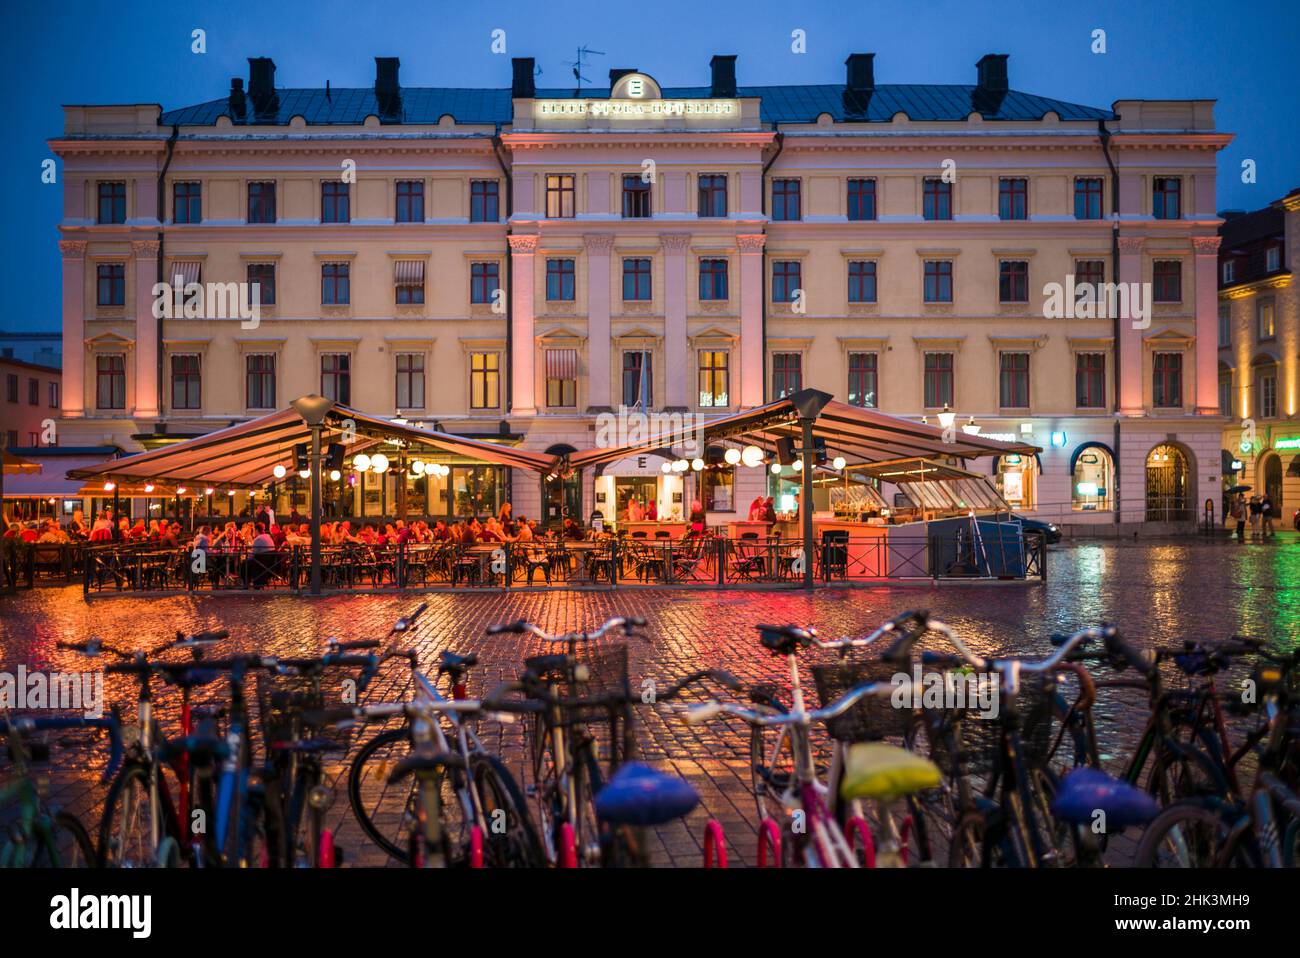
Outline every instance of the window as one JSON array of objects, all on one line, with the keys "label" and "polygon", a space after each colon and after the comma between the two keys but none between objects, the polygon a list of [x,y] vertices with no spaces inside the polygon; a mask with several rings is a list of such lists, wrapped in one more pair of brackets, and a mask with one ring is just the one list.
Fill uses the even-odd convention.
[{"label": "window", "polygon": [[572,408],[577,406],[576,388],[577,384],[577,349],[550,349],[545,351],[546,385],[546,403],[548,407]]},{"label": "window", "polygon": [[1276,418],[1278,414],[1278,385],[1277,368],[1274,364],[1258,369],[1258,401],[1259,415],[1263,418]]},{"label": "window", "polygon": [[1229,347],[1231,344],[1231,307],[1228,305],[1223,305],[1219,307],[1218,316],[1218,344],[1220,348]]},{"label": "window", "polygon": [[999,219],[1004,220],[1027,220],[1027,178],[1001,178],[999,182]]},{"label": "window", "polygon": [[1025,352],[1002,352],[1000,356],[999,384],[1000,408],[1029,408],[1029,354]]},{"label": "window", "polygon": [[647,258],[630,258],[623,261],[623,300],[628,301],[647,301],[651,299],[651,261]]},{"label": "window", "polygon": [[702,503],[704,509],[709,512],[735,512],[734,483],[735,468],[731,466],[716,466],[704,470],[700,475]]},{"label": "window", "polygon": [[850,261],[848,265],[848,302],[853,303],[875,303],[877,299],[877,264],[873,261]]},{"label": "window", "polygon": [[1105,355],[1101,353],[1078,353],[1076,357],[1076,408],[1104,408],[1106,392],[1105,381]]},{"label": "window", "polygon": [[346,223],[350,221],[350,184],[338,181],[327,181],[322,183],[321,202],[321,223]]},{"label": "window", "polygon": [[1074,206],[1074,215],[1076,219],[1085,220],[1098,220],[1103,218],[1103,179],[1099,177],[1082,177],[1075,179]]},{"label": "window", "polygon": [[17,447],[19,442],[18,437],[18,430],[7,430],[7,438],[6,447],[9,448]]},{"label": "window", "polygon": [[729,355],[727,351],[713,351],[705,350],[698,354],[699,407],[704,408],[723,408],[729,405],[728,391],[729,387],[728,365]]},{"label": "window", "polygon": [[99,182],[98,187],[98,211],[97,222],[101,224],[124,224],[126,219],[126,183],[119,181],[112,182]]},{"label": "window", "polygon": [[[499,218],[499,184],[497,180],[473,180],[471,184],[470,209],[470,222],[497,222]],[[548,179],[548,203],[549,201],[549,177]],[[570,195],[572,190],[572,185],[570,181]]]},{"label": "window", "polygon": [[7,401],[11,403],[15,403],[19,402],[19,375],[11,373],[6,376]]},{"label": "window", "polygon": [[125,397],[126,375],[124,354],[101,354],[96,357],[96,405],[98,409],[125,409]]},{"label": "window", "polygon": [[276,302],[276,269],[274,263],[255,263],[248,265],[246,271],[250,292],[249,300],[253,299],[252,291],[255,285],[260,306],[273,306]]},{"label": "window", "polygon": [[275,370],[275,353],[248,354],[245,359],[246,375],[246,404],[248,409],[273,409],[276,405]]},{"label": "window", "polygon": [[395,405],[397,409],[423,409],[425,405],[425,357],[423,353],[397,353],[396,358],[396,388]]},{"label": "window", "polygon": [[487,304],[492,303],[499,287],[499,264],[495,262],[473,262],[471,266],[471,304]]},{"label": "window", "polygon": [[1173,260],[1158,260],[1153,262],[1153,302],[1162,303],[1176,303],[1181,302],[1181,261]]},{"label": "window", "polygon": [[350,303],[350,263],[324,263],[322,267],[322,287],[321,304],[326,305],[346,305]]},{"label": "window", "polygon": [[49,408],[56,409],[60,407],[60,382],[48,382],[48,404]]},{"label": "window", "polygon": [[1176,219],[1181,218],[1181,181],[1179,177],[1154,177],[1153,182],[1153,216],[1157,219]]},{"label": "window", "polygon": [[350,404],[350,353],[326,353],[321,355],[321,396],[345,405]]},{"label": "window", "polygon": [[622,182],[622,214],[624,218],[649,218],[652,212],[651,207],[651,185],[639,174],[624,174]]},{"label": "window", "polygon": [[780,399],[799,391],[802,387],[801,362],[801,354],[797,353],[780,352],[773,354],[773,375],[772,390],[774,399]]},{"label": "window", "polygon": [[1004,303],[1028,303],[1028,261],[999,261],[999,300]]},{"label": "window", "polygon": [[176,354],[171,357],[172,389],[172,408],[179,410],[192,410],[201,408],[200,357],[196,354]]},{"label": "window", "polygon": [[1230,372],[1221,372],[1218,381],[1218,407],[1220,414],[1230,416],[1234,414],[1232,403],[1232,377]]},{"label": "window", "polygon": [[470,355],[470,406],[474,409],[494,409],[500,406],[500,354],[492,352],[475,352]]},{"label": "window", "polygon": [[1273,339],[1275,335],[1275,304],[1273,298],[1259,300],[1256,305],[1258,339],[1263,340]]},{"label": "window", "polygon": [[276,197],[276,182],[251,182],[248,186],[248,211],[247,222],[251,224],[262,224],[273,223],[277,220]]},{"label": "window", "polygon": [[773,261],[772,295],[773,303],[794,302],[801,287],[801,261]]},{"label": "window", "polygon": [[546,216],[550,218],[573,217],[575,213],[574,176],[570,174],[548,175],[546,179]]},{"label": "window", "polygon": [[650,409],[653,404],[653,384],[652,353],[647,350],[630,350],[623,352],[622,369],[622,404],[629,408]]},{"label": "window", "polygon": [[102,307],[119,307],[124,305],[125,297],[125,265],[121,263],[109,263],[97,265],[97,304]]},{"label": "window", "polygon": [[953,299],[952,276],[952,262],[948,260],[926,260],[924,266],[924,302],[929,303],[951,303]]},{"label": "window", "polygon": [[1156,352],[1153,358],[1153,405],[1158,408],[1176,408],[1182,406],[1182,353]]},{"label": "window", "polygon": [[196,224],[201,222],[201,184],[197,182],[176,182],[173,186],[173,222],[179,224]]},{"label": "window", "polygon": [[703,174],[698,177],[698,216],[703,217],[727,217],[727,178],[725,174]]},{"label": "window", "polygon": [[1231,260],[1225,260],[1222,265],[1222,283],[1226,285],[1233,284],[1235,272],[1235,263]]},{"label": "window", "polygon": [[1266,253],[1266,272],[1274,272],[1281,268],[1281,248],[1275,246],[1269,248]]},{"label": "window", "polygon": [[1091,291],[1093,302],[1097,301],[1100,297],[1102,287],[1105,281],[1105,262],[1101,260],[1077,260],[1075,264],[1075,278],[1076,296],[1080,287],[1088,287]]},{"label": "window", "polygon": [[925,178],[923,186],[923,219],[928,220],[952,220],[952,184],[937,178]]},{"label": "window", "polygon": [[772,217],[773,221],[792,221],[801,219],[801,181],[797,179],[775,179],[772,185],[772,200],[773,204]]},{"label": "window", "polygon": [[876,207],[876,183],[875,179],[859,178],[849,178],[847,185],[847,218],[851,221],[875,220],[877,216]]},{"label": "window", "polygon": [[424,182],[420,180],[398,180],[396,184],[396,201],[395,220],[399,223],[418,223],[424,221]]},{"label": "window", "polygon": [[848,355],[848,402],[852,405],[874,408],[878,406],[878,382],[877,353],[855,352]]},{"label": "window", "polygon": [[724,301],[729,298],[728,283],[728,259],[707,258],[699,261],[699,297],[701,301]]},{"label": "window", "polygon": [[924,363],[924,405],[928,408],[937,408],[953,405],[954,357],[952,353],[926,353]]},{"label": "window", "polygon": [[546,298],[551,301],[575,301],[575,261],[571,259],[548,259],[546,275]]},{"label": "window", "polygon": [[425,302],[425,277],[423,260],[402,260],[394,263],[395,301],[397,305],[419,305]]},{"label": "window", "polygon": [[28,404],[34,406],[39,405],[39,389],[40,383],[38,378],[28,378]]}]

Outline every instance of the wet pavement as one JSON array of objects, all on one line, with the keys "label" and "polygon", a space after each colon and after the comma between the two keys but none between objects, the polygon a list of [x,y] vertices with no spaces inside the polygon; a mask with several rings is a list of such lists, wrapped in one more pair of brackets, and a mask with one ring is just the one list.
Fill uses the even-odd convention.
[{"label": "wet pavement", "polygon": [[[58,641],[81,641],[94,634],[127,648],[153,647],[178,631],[226,628],[232,633],[220,653],[244,650],[284,656],[318,653],[329,636],[345,640],[383,637],[396,618],[423,600],[430,605],[412,642],[427,666],[443,648],[480,654],[469,684],[472,695],[514,676],[524,656],[542,651],[541,642],[517,636],[486,636],[486,625],[525,617],[551,632],[590,627],[615,614],[646,616],[649,639],[629,647],[629,676],[635,689],[651,681],[659,688],[694,669],[726,668],[746,682],[788,683],[783,664],[759,648],[754,624],[772,621],[814,625],[825,638],[865,633],[885,618],[909,608],[927,608],[957,629],[977,652],[1047,655],[1049,635],[1109,620],[1139,643],[1165,645],[1189,639],[1250,635],[1290,647],[1300,640],[1300,541],[1290,532],[1264,543],[1195,539],[1067,543],[1050,549],[1047,584],[891,586],[799,592],[626,590],[619,592],[333,596],[315,599],[274,596],[111,597],[85,602],[78,587],[45,586],[0,600],[0,670],[85,671],[89,661],[55,647]],[[649,707],[640,709],[639,742],[644,759],[685,776],[701,794],[702,806],[681,823],[656,830],[653,857],[657,864],[698,864],[704,823],[712,816],[724,824],[732,865],[753,863],[757,817],[750,787],[747,729],[738,723],[686,726]],[[105,795],[93,771],[103,755],[73,747],[53,774],[56,800],[94,823]],[[1146,708],[1140,692],[1103,693],[1096,710],[1104,753],[1117,760],[1140,731]],[[351,864],[380,865],[387,860],[361,833],[349,811],[340,775],[351,752],[329,766],[338,786],[329,816]],[[485,727],[485,741],[526,781],[522,726]],[[370,702],[405,697],[410,675],[394,661],[365,694]],[[134,713],[134,687],[110,675],[107,698]],[[1118,841],[1113,854],[1119,862],[1132,844]],[[164,717],[174,693],[160,694]],[[219,685],[203,691],[218,696]]]}]

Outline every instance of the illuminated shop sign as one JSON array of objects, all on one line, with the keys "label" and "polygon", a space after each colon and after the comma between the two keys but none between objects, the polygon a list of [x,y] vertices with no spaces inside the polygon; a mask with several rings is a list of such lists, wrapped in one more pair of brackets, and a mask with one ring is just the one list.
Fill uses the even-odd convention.
[{"label": "illuminated shop sign", "polygon": [[734,100],[543,100],[534,102],[534,116],[538,118],[599,117],[641,119],[647,118],[705,116],[732,116],[738,112],[738,103]]},{"label": "illuminated shop sign", "polygon": [[1274,450],[1300,450],[1300,436],[1295,437],[1290,437],[1280,438],[1274,442]]}]

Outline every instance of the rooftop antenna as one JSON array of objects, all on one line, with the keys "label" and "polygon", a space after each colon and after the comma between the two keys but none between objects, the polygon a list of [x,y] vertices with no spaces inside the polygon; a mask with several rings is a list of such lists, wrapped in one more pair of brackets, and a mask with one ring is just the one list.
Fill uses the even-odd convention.
[{"label": "rooftop antenna", "polygon": [[605,55],[604,51],[593,50],[584,45],[577,49],[577,59],[569,62],[576,81],[575,95],[580,96],[583,82],[592,82],[587,78],[581,72],[585,67],[587,58],[591,55]]}]

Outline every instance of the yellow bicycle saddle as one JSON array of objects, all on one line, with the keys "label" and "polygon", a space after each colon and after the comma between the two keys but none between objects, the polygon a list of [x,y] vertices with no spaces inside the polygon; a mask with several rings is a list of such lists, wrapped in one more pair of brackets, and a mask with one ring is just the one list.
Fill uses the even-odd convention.
[{"label": "yellow bicycle saddle", "polygon": [[941,784],[941,771],[933,762],[908,750],[885,743],[866,742],[850,745],[845,762],[845,770],[840,789],[840,795],[844,800],[861,799],[891,800]]}]

